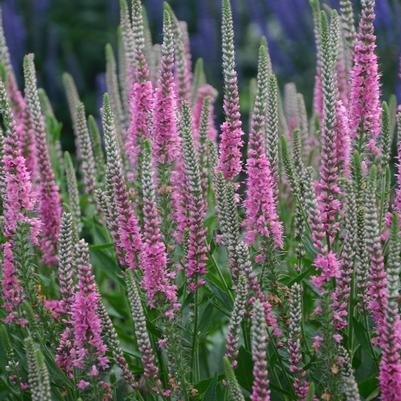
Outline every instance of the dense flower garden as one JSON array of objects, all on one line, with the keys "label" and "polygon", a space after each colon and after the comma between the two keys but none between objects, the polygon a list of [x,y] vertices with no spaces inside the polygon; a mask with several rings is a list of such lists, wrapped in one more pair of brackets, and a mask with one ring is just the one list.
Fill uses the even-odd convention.
[{"label": "dense flower garden", "polygon": [[235,57],[233,20],[230,0],[222,0],[223,122],[216,124],[220,94],[207,82],[201,59],[192,66],[187,25],[177,19],[169,4],[164,3],[162,44],[153,44],[141,0],[121,1],[117,49],[105,46],[107,90],[98,116],[88,116],[71,74],[62,76],[73,129],[76,151],[73,155],[62,151],[60,136],[69,135],[58,120],[44,89],[38,88],[33,53],[26,56],[23,64],[24,88],[18,86],[4,34],[0,31],[0,195],[1,223],[0,400],[96,400],[315,401],[401,401],[400,240],[401,197],[401,145],[396,143],[401,134],[401,111],[394,96],[382,100],[374,27],[375,0],[361,0],[361,14],[355,17],[351,0],[340,0],[340,13],[310,0],[315,29],[316,65],[313,102],[304,97],[291,82],[280,91],[265,38],[260,39],[257,76],[249,91],[252,108],[248,125],[242,119]]}]

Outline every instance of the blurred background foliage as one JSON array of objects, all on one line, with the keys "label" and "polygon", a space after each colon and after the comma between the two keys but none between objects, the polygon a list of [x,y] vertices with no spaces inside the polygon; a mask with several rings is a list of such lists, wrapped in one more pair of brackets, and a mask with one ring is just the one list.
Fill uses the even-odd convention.
[{"label": "blurred background foliage", "polygon": [[[28,52],[35,52],[40,83],[46,90],[53,104],[57,117],[64,123],[64,131],[71,131],[66,103],[63,92],[61,76],[64,71],[70,72],[74,77],[81,95],[87,106],[87,111],[96,115],[101,95],[105,91],[104,78],[104,47],[106,43],[116,44],[116,30],[119,19],[119,0],[2,0],[2,6],[5,31],[15,68],[20,74],[23,55]],[[248,96],[250,79],[256,76],[257,49],[261,34],[267,36],[273,64],[281,85],[293,80],[300,91],[304,93],[309,106],[311,102],[315,64],[315,52],[309,0],[232,0],[235,28],[243,111],[246,118],[249,106]],[[179,18],[188,22],[193,58],[204,57],[208,81],[220,91],[222,80],[220,66],[220,0],[169,0]],[[401,0],[376,0],[376,28],[378,36],[378,52],[381,65],[383,92],[385,97],[395,92],[401,100],[401,87],[398,76],[401,47]],[[162,0],[144,0],[152,30],[154,42],[161,42]],[[63,135],[65,147],[72,148],[72,135]],[[339,0],[322,0],[328,5],[338,9]],[[355,0],[355,10],[359,8],[359,0]]]}]

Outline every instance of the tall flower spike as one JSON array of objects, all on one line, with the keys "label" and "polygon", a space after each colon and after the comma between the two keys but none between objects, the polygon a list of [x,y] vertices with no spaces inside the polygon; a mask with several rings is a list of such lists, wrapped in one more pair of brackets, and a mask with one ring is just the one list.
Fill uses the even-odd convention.
[{"label": "tall flower spike", "polygon": [[377,141],[381,128],[380,119],[381,115],[380,94],[380,87],[377,56],[375,52],[376,44],[376,37],[374,33],[374,23],[375,15],[374,10],[375,4],[375,0],[362,0],[362,12],[359,24],[359,29],[355,43],[354,52],[354,64],[351,73],[351,108],[350,115],[352,136],[360,141],[360,146],[367,142],[367,149],[375,155],[378,155]]},{"label": "tall flower spike", "polygon": [[351,136],[347,111],[342,101],[338,99],[336,107],[336,124],[335,128],[336,152],[336,157],[338,164],[338,172],[340,176],[350,177],[351,149]]},{"label": "tall flower spike", "polygon": [[49,376],[44,357],[37,344],[34,343],[31,337],[27,337],[24,344],[28,365],[28,377],[29,387],[32,399],[32,401],[50,401],[52,400]]},{"label": "tall flower spike", "polygon": [[239,271],[243,272],[246,277],[249,284],[249,294],[253,296],[249,298],[251,303],[257,301],[261,302],[264,312],[265,321],[271,330],[272,328],[272,333],[277,337],[281,336],[281,332],[278,326],[276,318],[272,311],[272,307],[261,287],[256,274],[252,269],[252,264],[251,264],[248,246],[242,241],[238,241],[236,248],[236,255],[238,262]]},{"label": "tall flower spike", "polygon": [[259,55],[259,61],[257,83],[257,92],[251,126],[248,149],[247,172],[247,190],[246,199],[244,204],[246,209],[246,236],[248,244],[253,244],[258,235],[265,239],[271,239],[277,247],[282,247],[283,243],[283,232],[281,224],[278,217],[273,189],[273,182],[271,174],[269,162],[266,155],[265,136],[264,134],[268,84],[268,61],[266,41],[264,40],[260,46]]},{"label": "tall flower spike", "polygon": [[85,193],[91,194],[94,192],[96,185],[96,170],[94,156],[89,132],[86,119],[85,108],[82,102],[78,102],[76,106],[76,129],[80,160],[81,172],[83,179]]},{"label": "tall flower spike", "polygon": [[132,22],[133,36],[135,47],[135,56],[136,80],[139,82],[144,82],[149,80],[149,70],[147,61],[145,55],[145,28],[144,24],[143,11],[142,7],[141,0],[132,0]]},{"label": "tall flower spike", "polygon": [[207,229],[203,226],[206,213],[202,192],[200,172],[192,139],[192,123],[190,107],[185,103],[183,103],[181,112],[180,131],[182,139],[185,169],[188,182],[189,202],[188,206],[189,210],[189,241],[188,246],[186,276],[189,281],[189,289],[194,290],[200,285],[206,283],[202,277],[207,271],[206,264],[207,257],[206,236]]},{"label": "tall flower spike", "polygon": [[111,106],[116,119],[116,127],[120,143],[121,151],[123,151],[124,136],[127,126],[127,122],[123,110],[121,97],[118,83],[116,62],[114,56],[113,49],[110,44],[107,44],[105,49],[106,61],[106,80],[107,92],[109,93]]},{"label": "tall flower spike", "polygon": [[71,213],[65,211],[62,216],[62,219],[58,244],[58,275],[61,299],[61,305],[64,313],[68,315],[70,314],[72,305],[74,301],[74,282],[75,260],[75,251],[73,221]]},{"label": "tall flower spike", "polygon": [[140,235],[138,222],[128,196],[127,188],[117,143],[116,142],[116,134],[113,116],[108,95],[105,93],[104,100],[102,117],[106,152],[106,173],[107,191],[109,198],[109,202],[115,206],[115,211],[116,215],[111,217],[118,219],[112,223],[114,227],[111,233],[113,237],[119,258],[122,265],[131,269],[139,268],[139,261],[142,244],[142,240]]},{"label": "tall flower spike", "polygon": [[328,241],[333,241],[336,231],[336,222],[338,211],[340,206],[339,195],[340,190],[338,184],[338,165],[337,160],[335,128],[336,122],[336,99],[337,93],[335,83],[336,44],[338,40],[338,27],[337,14],[333,11],[330,28],[329,27],[326,14],[322,13],[321,21],[322,41],[322,84],[324,95],[323,103],[324,103],[323,123],[321,139],[322,144],[321,153],[320,178],[318,186],[318,199],[321,221],[327,234]]},{"label": "tall flower spike", "polygon": [[120,62],[124,55],[124,60],[126,64],[124,74],[125,72],[127,80],[121,80],[120,84],[122,88],[127,84],[130,86],[134,83],[135,67],[135,42],[128,6],[126,0],[120,0],[120,26],[121,40],[123,49],[123,56],[120,52]]},{"label": "tall flower spike", "polygon": [[[382,130],[380,140],[381,161],[380,165],[382,170],[385,170],[388,165],[390,161],[391,153],[391,148],[393,137],[393,131],[394,131],[392,126],[390,112],[388,104],[384,101],[382,104]],[[401,122],[401,116],[400,119],[400,124]],[[401,126],[400,131],[401,133]]]},{"label": "tall flower spike", "polygon": [[350,0],[340,0],[340,5],[341,19],[344,36],[347,45],[346,52],[347,65],[348,71],[352,66],[352,57],[354,49],[354,44],[356,33],[354,22],[354,17],[352,1]]},{"label": "tall flower spike", "polygon": [[228,389],[230,396],[231,401],[245,401],[245,399],[243,395],[240,387],[230,362],[229,360],[225,358],[224,360],[225,370],[225,374],[228,384]]},{"label": "tall flower spike", "polygon": [[296,85],[292,82],[285,84],[284,91],[284,108],[287,121],[288,133],[289,137],[291,137],[293,132],[295,128],[299,128],[298,121],[298,114],[297,109],[298,111],[297,100],[297,90]]},{"label": "tall flower spike", "polygon": [[214,123],[214,103],[216,99],[217,95],[217,91],[211,85],[205,84],[198,89],[196,99],[193,110],[193,123],[194,145],[199,152],[200,140],[200,135],[201,115],[203,106],[206,98],[208,98],[208,118],[206,128],[206,133],[208,138],[213,141],[216,141],[217,133]]},{"label": "tall flower spike", "polygon": [[267,330],[263,307],[259,300],[257,300],[254,306],[252,314],[252,326],[251,330],[252,352],[252,358],[254,363],[253,372],[253,380],[251,400],[254,401],[270,401],[270,395],[268,375],[267,364]]},{"label": "tall flower spike", "polygon": [[358,386],[354,376],[352,366],[348,352],[344,347],[340,346],[339,349],[339,359],[343,384],[342,385],[346,401],[360,401],[360,398]]},{"label": "tall flower spike", "polygon": [[153,113],[153,152],[156,163],[161,164],[160,169],[167,163],[173,163],[178,156],[180,149],[180,141],[177,132],[176,124],[175,105],[174,62],[174,40],[171,17],[165,7],[163,15],[163,42],[161,50],[161,59],[160,74],[158,84],[155,95]]},{"label": "tall flower spike", "polygon": [[177,83],[177,87],[178,97],[181,103],[183,101],[189,102],[191,93],[191,67],[188,63],[188,60],[186,56],[186,46],[184,33],[181,25],[170,6],[168,3],[165,3],[165,8],[169,13],[171,18],[174,36],[175,38],[175,47]]},{"label": "tall flower spike", "polygon": [[151,307],[161,307],[156,304],[158,294],[162,294],[169,304],[166,314],[169,318],[173,318],[174,314],[174,308],[180,307],[177,301],[176,287],[173,281],[175,277],[175,272],[168,272],[167,267],[167,258],[166,247],[163,241],[160,226],[160,220],[157,208],[153,177],[152,161],[151,156],[151,146],[149,142],[145,142],[142,153],[141,180],[143,191],[143,210],[144,226],[143,235],[144,241],[142,255],[142,261],[144,273],[143,282],[143,286],[147,293],[147,298],[148,302]]},{"label": "tall flower spike", "polygon": [[75,235],[78,239],[81,228],[81,219],[80,200],[78,187],[76,178],[75,171],[71,157],[69,153],[65,151],[64,157],[66,178],[68,198],[68,204],[71,211],[72,216]]},{"label": "tall flower spike", "polygon": [[143,14],[141,0],[132,0],[132,23],[133,35],[135,46],[135,81],[130,89],[129,101],[130,107],[130,119],[127,136],[127,151],[130,162],[133,169],[133,176],[134,180],[138,170],[137,159],[141,144],[144,139],[149,139],[151,135],[151,121],[153,101],[153,94],[152,83],[149,77],[149,69],[145,54],[145,42]]},{"label": "tall flower spike", "polygon": [[76,111],[78,103],[80,100],[79,94],[74,80],[72,76],[68,73],[64,73],[62,77],[64,87],[66,95],[67,102],[70,114],[70,115],[74,130],[76,130]]},{"label": "tall flower spike", "polygon": [[272,73],[269,77],[267,95],[267,107],[266,130],[266,151],[270,166],[274,189],[274,193],[276,200],[278,197],[278,167],[279,163],[278,152],[279,130],[279,91],[276,77]]},{"label": "tall flower spike", "polygon": [[306,399],[309,387],[309,383],[306,381],[305,372],[302,366],[301,336],[302,328],[302,287],[296,283],[291,288],[289,310],[289,328],[288,345],[290,357],[290,372],[292,373],[294,380],[293,385],[296,393],[300,400]]},{"label": "tall flower spike", "polygon": [[376,200],[377,171],[376,166],[372,166],[365,197],[366,229],[366,242],[370,259],[370,270],[369,289],[368,293],[370,298],[369,305],[369,309],[373,316],[380,343],[382,343],[384,334],[384,315],[387,305],[387,300],[388,296],[387,289],[387,278],[384,263],[384,259],[379,229]]},{"label": "tall flower spike", "polygon": [[109,316],[103,301],[100,298],[98,305],[98,313],[102,323],[102,328],[105,340],[106,343],[116,363],[120,368],[125,381],[134,388],[139,386],[130,370],[119,341],[117,333]]},{"label": "tall flower spike", "polygon": [[51,165],[43,116],[41,112],[38,93],[36,85],[36,75],[32,53],[24,58],[24,73],[26,92],[27,105],[29,109],[35,137],[40,177],[40,217],[42,224],[41,240],[40,245],[45,263],[52,264],[57,260],[56,256],[57,242],[61,218],[61,202],[57,184],[55,180],[55,175]]},{"label": "tall flower spike", "polygon": [[354,188],[348,181],[345,186],[346,196],[346,204],[344,234],[344,242],[340,270],[340,274],[336,282],[336,288],[333,295],[333,307],[332,305],[334,323],[337,330],[343,330],[347,325],[347,318],[350,298],[353,272],[354,272],[355,245],[357,242],[357,208]]},{"label": "tall flower spike", "polygon": [[401,218],[401,111],[397,111],[397,141],[398,139],[397,148],[397,161],[396,165],[397,171],[396,175],[397,181],[396,192],[394,202],[394,208],[397,212],[400,218]]},{"label": "tall flower spike", "polygon": [[239,282],[236,291],[236,296],[233,310],[231,315],[228,329],[226,339],[226,352],[225,357],[234,368],[237,364],[236,358],[238,357],[239,349],[239,340],[241,328],[241,323],[245,313],[246,306],[248,294],[248,285],[246,277],[242,274],[239,278]]},{"label": "tall flower spike", "polygon": [[132,316],[134,321],[134,327],[138,348],[140,352],[142,362],[144,369],[144,374],[146,378],[158,386],[160,386],[160,381],[158,378],[158,368],[156,365],[156,359],[151,344],[148,332],[146,326],[146,320],[138,289],[131,271],[127,271],[126,278],[126,282],[128,294],[128,299],[130,303]]},{"label": "tall flower spike", "polygon": [[219,162],[218,167],[223,173],[226,180],[233,180],[241,171],[241,149],[243,145],[242,137],[243,133],[240,112],[238,84],[237,79],[237,74],[235,68],[234,34],[232,14],[230,0],[223,0],[222,27],[222,42],[223,64],[224,88],[224,101],[223,106],[225,117],[225,121],[221,127],[221,139],[219,153]]},{"label": "tall flower spike", "polygon": [[108,368],[109,364],[108,356],[106,356],[107,348],[102,337],[102,329],[101,320],[97,312],[100,300],[100,296],[97,290],[90,260],[88,244],[84,240],[80,240],[77,246],[78,284],[78,291],[75,295],[72,307],[72,316],[74,339],[74,347],[71,352],[73,359],[73,365],[91,376],[94,372],[98,372],[98,369],[103,370]]},{"label": "tall flower spike", "polygon": [[102,146],[102,142],[101,135],[99,130],[98,125],[95,119],[92,115],[88,115],[88,128],[90,133],[94,156],[96,165],[97,181],[99,182],[103,182],[105,165],[105,159],[103,150]]},{"label": "tall flower spike", "polygon": [[2,173],[4,174],[3,211],[2,231],[6,241],[3,245],[2,278],[2,300],[3,306],[7,313],[6,322],[12,322],[17,315],[17,308],[24,296],[24,293],[17,269],[17,262],[15,252],[17,250],[15,242],[18,223],[27,224],[30,226],[32,241],[37,244],[37,237],[40,225],[38,220],[31,216],[34,209],[35,200],[31,185],[31,178],[25,164],[25,160],[21,153],[21,149],[15,120],[12,113],[5,88],[3,83],[0,79],[0,109],[5,129],[5,135],[2,159]]},{"label": "tall flower spike", "polygon": [[398,304],[400,283],[400,275],[401,257],[400,259],[401,248],[399,236],[399,221],[395,213],[393,217],[390,241],[387,271],[388,280],[387,285],[388,298],[386,307],[384,312],[385,316],[384,323],[384,336],[382,344],[382,358],[380,364],[380,370],[379,377],[381,392],[381,400],[386,401],[396,400],[400,397],[401,391],[401,323]]}]

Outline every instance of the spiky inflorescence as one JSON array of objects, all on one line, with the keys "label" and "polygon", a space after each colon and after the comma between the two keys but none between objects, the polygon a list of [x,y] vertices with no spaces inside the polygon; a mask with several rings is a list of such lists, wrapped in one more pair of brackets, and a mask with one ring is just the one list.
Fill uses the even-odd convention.
[{"label": "spiky inflorescence", "polygon": [[140,352],[142,362],[144,369],[144,374],[147,379],[158,385],[160,382],[158,378],[158,368],[156,365],[156,359],[151,344],[148,332],[146,326],[146,320],[143,308],[137,286],[131,271],[126,271],[126,282],[128,295],[128,299],[130,303],[132,316],[134,321],[134,327],[138,348]]},{"label": "spiky inflorescence", "polygon": [[220,229],[223,239],[223,243],[227,249],[233,280],[236,283],[238,279],[238,263],[236,249],[239,239],[240,228],[237,207],[235,200],[234,193],[232,186],[233,185],[226,182],[222,173],[218,171],[214,179],[214,189],[216,197],[216,206]]},{"label": "spiky inflorescence", "polygon": [[302,336],[302,287],[298,284],[294,284],[291,288],[289,310],[289,327],[288,346],[290,358],[290,371],[293,375],[294,379],[293,385],[296,393],[300,400],[304,400],[309,390],[309,385],[305,377],[305,372],[302,366],[301,338]]},{"label": "spiky inflorescence", "polygon": [[237,364],[237,358],[239,351],[239,339],[241,328],[241,323],[245,313],[246,306],[248,295],[248,286],[247,279],[243,274],[240,275],[238,285],[236,291],[236,296],[233,310],[231,315],[226,338],[226,350],[225,357],[234,368]]},{"label": "spiky inflorescence", "polygon": [[252,358],[254,363],[253,372],[253,380],[251,400],[254,401],[270,401],[270,395],[268,375],[267,364],[267,330],[264,312],[261,302],[257,300],[254,306],[252,314],[252,327],[251,331],[252,349]]},{"label": "spiky inflorescence", "polygon": [[130,370],[119,341],[117,333],[107,311],[103,301],[100,298],[98,305],[98,314],[101,320],[104,339],[112,355],[115,362],[120,368],[122,372],[123,377],[127,384],[135,388],[139,386]]},{"label": "spiky inflorescence", "polygon": [[75,263],[75,255],[74,232],[72,214],[65,211],[62,216],[62,218],[58,243],[58,276],[61,299],[61,305],[65,314],[70,314],[72,305],[74,300],[74,272],[76,268]]},{"label": "spiky inflorescence", "polygon": [[86,120],[85,108],[82,102],[78,102],[75,109],[76,117],[76,128],[77,140],[79,151],[81,172],[84,185],[84,192],[92,194],[96,186],[96,171],[93,151],[89,132]]},{"label": "spiky inflorescence", "polygon": [[298,122],[297,103],[297,90],[296,85],[292,82],[285,84],[284,89],[284,108],[286,120],[287,120],[288,136],[291,137],[293,132],[295,128],[299,128]]},{"label": "spiky inflorescence", "polygon": [[189,281],[189,289],[194,290],[200,285],[206,283],[202,277],[207,272],[206,265],[207,256],[206,237],[207,230],[204,226],[204,221],[206,213],[202,192],[200,172],[198,163],[192,139],[192,123],[190,107],[184,102],[181,110],[180,131],[182,140],[185,170],[188,182],[189,203],[187,206],[189,210],[189,236],[187,257],[187,265],[185,274]]},{"label": "spiky inflorescence", "polygon": [[265,138],[264,134],[268,84],[268,62],[266,41],[261,44],[259,53],[258,86],[251,126],[248,148],[247,173],[247,190],[246,199],[244,204],[246,209],[246,237],[249,244],[253,244],[258,234],[265,239],[270,238],[278,248],[283,246],[283,230],[278,217],[274,193],[273,192],[273,181],[266,153]]},{"label": "spiky inflorescence", "polygon": [[50,401],[52,400],[49,376],[44,357],[37,344],[34,343],[31,337],[25,338],[24,344],[28,365],[28,377],[29,387],[32,399],[32,401]]},{"label": "spiky inflorescence", "polygon": [[278,174],[279,170],[278,144],[279,140],[279,111],[278,86],[276,77],[272,74],[269,78],[267,94],[266,140],[266,151],[270,166],[271,174],[273,182],[275,198],[277,199],[278,195],[278,182],[279,178]]},{"label": "spiky inflorescence", "polygon": [[74,366],[84,371],[91,376],[97,376],[97,374],[92,374],[99,368],[103,370],[108,368],[109,361],[106,355],[107,348],[102,337],[102,329],[101,320],[97,312],[99,303],[100,296],[97,290],[90,260],[88,244],[84,240],[80,240],[77,246],[78,284],[78,290],[74,298],[74,302],[72,306],[72,318],[74,338],[74,347],[71,352]]},{"label": "spiky inflorescence", "polygon": [[355,379],[350,358],[347,350],[343,347],[339,345],[339,362],[341,371],[342,383],[342,390],[345,396],[345,401],[360,401],[359,389]]},{"label": "spiky inflorescence", "polygon": [[[390,161],[391,153],[391,148],[393,137],[393,131],[394,131],[392,126],[390,112],[388,104],[384,101],[382,104],[382,129],[380,139],[381,162],[380,165],[382,170],[385,170],[388,165]],[[396,119],[401,122],[401,116]],[[400,131],[401,133],[401,126]]]},{"label": "spiky inflorescence", "polygon": [[[132,85],[134,81],[135,67],[135,45],[133,33],[129,11],[128,6],[126,0],[120,0],[120,31],[122,40],[124,56],[125,68],[124,74],[128,80],[126,82],[124,79],[124,84]],[[123,83],[123,81],[119,83],[121,84]],[[120,58],[122,56],[120,53]]]},{"label": "spiky inflorescence", "polygon": [[169,4],[165,3],[165,9],[169,12],[172,23],[173,33],[175,38],[174,45],[175,48],[176,68],[177,92],[180,102],[184,101],[189,102],[191,93],[191,81],[192,77],[190,61],[187,56],[186,32],[185,34],[186,27],[182,26],[175,15]]},{"label": "spiky inflorescence", "polygon": [[180,147],[180,140],[177,131],[176,124],[175,105],[176,101],[175,97],[174,68],[174,40],[171,17],[168,11],[165,8],[163,23],[163,42],[161,52],[161,63],[159,80],[154,99],[153,116],[153,152],[155,160],[159,164],[164,165],[168,163],[173,163],[179,155]]},{"label": "spiky inflorescence", "polygon": [[248,291],[250,303],[257,301],[261,302],[264,312],[265,320],[267,324],[272,330],[273,334],[277,337],[281,337],[281,331],[278,326],[276,318],[272,311],[272,307],[261,287],[256,274],[252,269],[252,264],[251,264],[248,246],[242,241],[237,240],[237,245],[235,250],[239,269],[246,276],[249,287]]},{"label": "spiky inflorescence", "polygon": [[113,49],[110,44],[107,44],[105,49],[106,61],[106,83],[108,94],[109,92],[111,106],[113,111],[113,113],[116,117],[116,126],[118,129],[119,138],[123,138],[123,133],[125,130],[127,123],[125,119],[124,111],[122,106],[122,102],[120,92],[117,75],[117,68],[115,59]]},{"label": "spiky inflorescence", "polygon": [[142,240],[140,235],[138,222],[129,199],[122,165],[116,141],[116,134],[113,115],[111,109],[107,93],[104,97],[103,111],[102,115],[106,153],[106,169],[107,191],[109,200],[115,207],[112,219],[117,218],[117,221],[109,221],[113,225],[112,234],[121,265],[134,269],[139,266],[139,259],[142,246]]},{"label": "spiky inflorescence", "polygon": [[151,146],[149,142],[145,142],[142,152],[141,183],[143,190],[143,220],[144,218],[142,261],[144,274],[143,281],[143,286],[147,293],[147,298],[148,302],[151,307],[162,306],[158,302],[158,295],[162,295],[166,298],[160,302],[164,303],[166,299],[169,305],[166,312],[166,316],[170,318],[174,318],[174,312],[179,306],[177,299],[176,287],[174,283],[175,276],[175,272],[168,272],[167,265],[167,256],[166,247],[163,241],[160,226],[160,221],[159,214],[157,209],[156,196],[154,185],[151,152]]},{"label": "spiky inflorescence", "polygon": [[367,179],[362,172],[362,165],[360,156],[358,152],[354,152],[352,163],[352,175],[356,197],[357,213],[357,236],[355,264],[355,286],[357,301],[359,307],[365,309],[365,304],[367,300],[366,293],[366,289],[368,284],[369,268],[369,259],[366,240],[366,217],[365,198]]},{"label": "spiky inflorescence", "polygon": [[102,182],[104,177],[105,159],[103,150],[102,145],[102,140],[98,125],[95,119],[92,115],[89,114],[87,124],[88,122],[88,127],[90,134],[93,151],[94,156],[96,165],[96,170],[98,182]]},{"label": "spiky inflorescence", "polygon": [[71,157],[69,153],[65,151],[64,158],[65,170],[67,187],[68,199],[68,205],[71,211],[72,217],[73,217],[74,229],[77,234],[80,232],[81,226],[81,219],[80,198],[79,193],[75,171]]},{"label": "spiky inflorescence", "polygon": [[149,79],[149,70],[144,51],[145,47],[144,26],[141,0],[132,0],[132,23],[133,35],[135,46],[135,80],[130,89],[129,99],[130,109],[130,120],[127,135],[127,152],[133,171],[134,177],[137,172],[137,160],[141,145],[142,140],[151,138],[151,121],[153,102],[153,94],[152,83]]},{"label": "spiky inflorescence", "polygon": [[336,107],[336,121],[335,130],[336,152],[336,159],[338,163],[338,172],[340,176],[350,177],[351,149],[351,139],[348,116],[347,110],[341,100],[338,100]]},{"label": "spiky inflorescence", "polygon": [[397,134],[398,139],[397,148],[397,164],[396,162],[397,174],[396,172],[397,183],[395,196],[394,203],[394,208],[397,212],[401,221],[401,111],[397,111]]},{"label": "spiky inflorescence", "polygon": [[372,166],[368,185],[366,189],[365,200],[366,226],[366,235],[365,239],[367,246],[370,259],[369,286],[368,295],[369,293],[369,309],[373,316],[376,326],[376,332],[381,343],[383,339],[384,319],[384,313],[386,309],[388,296],[387,287],[387,277],[384,265],[384,259],[379,229],[376,200],[377,171],[376,166]]},{"label": "spiky inflorescence", "polygon": [[336,44],[338,40],[338,23],[336,14],[333,12],[330,29],[329,28],[326,14],[322,14],[322,84],[324,95],[324,105],[321,152],[320,179],[317,187],[318,191],[318,200],[321,219],[329,241],[333,241],[336,231],[335,223],[340,204],[338,199],[340,190],[338,184],[338,165],[336,143],[336,98],[335,75],[334,71],[336,56]]},{"label": "spiky inflorescence", "polygon": [[241,126],[241,122],[237,74],[235,68],[234,37],[233,22],[230,0],[223,0],[222,27],[222,41],[223,63],[224,91],[224,101],[223,106],[225,117],[225,121],[221,127],[221,138],[219,150],[219,168],[222,172],[226,180],[233,180],[241,171],[241,150],[243,143],[242,138],[243,132]]},{"label": "spiky inflorescence", "polygon": [[359,24],[359,29],[355,43],[354,52],[354,64],[351,73],[351,109],[350,113],[351,135],[355,138],[358,136],[367,142],[367,147],[374,155],[378,153],[377,140],[381,130],[380,119],[381,115],[380,94],[380,87],[377,57],[375,53],[376,44],[375,43],[376,37],[374,33],[374,23],[375,15],[374,10],[375,4],[375,0],[362,0],[362,12]]},{"label": "spiky inflorescence", "polygon": [[38,93],[36,83],[36,75],[32,53],[24,58],[24,76],[25,80],[27,105],[29,109],[31,118],[32,126],[35,136],[36,145],[38,160],[38,168],[40,176],[40,193],[39,197],[40,203],[40,218],[42,223],[41,240],[40,245],[45,263],[50,264],[56,262],[57,244],[59,229],[61,221],[61,202],[57,184],[55,180],[55,175],[51,165],[43,116],[41,111]]},{"label": "spiky inflorescence", "polygon": [[26,223],[30,226],[31,234],[31,238],[36,244],[39,227],[39,221],[31,216],[34,209],[35,201],[31,185],[31,178],[26,166],[24,157],[21,154],[21,149],[15,120],[12,113],[4,85],[0,80],[0,110],[5,128],[5,136],[2,159],[2,172],[4,175],[3,212],[4,224],[2,228],[6,241],[3,245],[2,278],[2,300],[3,306],[8,314],[5,321],[10,322],[17,316],[16,309],[23,299],[24,294],[15,262],[14,241],[18,223]]},{"label": "spiky inflorescence", "polygon": [[245,401],[245,399],[243,395],[240,387],[230,362],[228,359],[224,359],[225,375],[226,376],[228,389],[231,401]]},{"label": "spiky inflorescence", "polygon": [[207,115],[209,117],[206,121],[206,130],[207,138],[213,141],[216,141],[217,133],[214,123],[214,104],[217,96],[217,92],[215,88],[210,85],[206,84],[198,89],[196,98],[193,110],[193,129],[194,143],[195,147],[199,152],[200,146],[200,132],[202,121],[202,110],[204,106],[205,100],[207,97],[208,101]]},{"label": "spiky inflorescence", "polygon": [[336,289],[333,294],[333,302],[332,306],[334,323],[337,330],[343,330],[347,325],[347,319],[349,304],[351,289],[352,278],[354,270],[355,246],[357,239],[357,209],[354,188],[348,181],[345,186],[346,194],[346,205],[344,233],[344,242],[342,254],[342,259],[340,263],[340,273],[338,278],[336,281]]},{"label": "spiky inflorescence", "polygon": [[352,1],[350,0],[340,0],[340,8],[342,25],[346,42],[348,46],[348,51],[352,54],[354,47],[354,41],[356,36],[356,32],[354,22],[354,17]]},{"label": "spiky inflorescence", "polygon": [[209,172],[212,171],[209,165],[208,158],[208,153],[207,144],[210,125],[210,115],[213,111],[213,107],[210,109],[210,104],[211,100],[209,96],[205,96],[203,100],[202,106],[200,112],[198,128],[199,139],[198,155],[199,161],[199,165],[201,177],[201,183],[205,205],[206,211],[208,206],[207,201],[208,192],[209,176]]},{"label": "spiky inflorescence", "polygon": [[396,214],[394,214],[392,224],[387,271],[387,289],[388,297],[384,312],[384,326],[382,344],[382,358],[380,364],[380,370],[379,377],[381,392],[381,399],[384,401],[391,401],[396,400],[400,397],[401,391],[401,357],[400,353],[401,347],[401,324],[398,301],[399,299],[401,257],[400,256],[401,248],[399,236],[399,221]]}]

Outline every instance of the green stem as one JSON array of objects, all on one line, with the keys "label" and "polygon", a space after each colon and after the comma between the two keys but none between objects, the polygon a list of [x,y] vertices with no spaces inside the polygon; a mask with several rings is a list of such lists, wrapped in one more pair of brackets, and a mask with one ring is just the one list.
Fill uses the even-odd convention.
[{"label": "green stem", "polygon": [[192,342],[192,351],[191,364],[192,368],[191,375],[191,382],[194,384],[199,382],[200,378],[199,365],[199,361],[198,338],[198,290],[195,290],[194,297],[194,326]]}]

